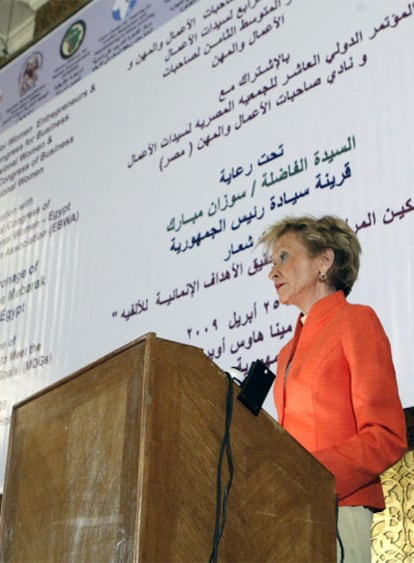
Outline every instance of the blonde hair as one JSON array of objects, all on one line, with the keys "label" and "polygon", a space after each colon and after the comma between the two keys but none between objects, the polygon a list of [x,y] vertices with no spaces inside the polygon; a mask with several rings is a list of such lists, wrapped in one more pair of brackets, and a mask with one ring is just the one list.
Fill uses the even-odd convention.
[{"label": "blonde hair", "polygon": [[361,248],[357,236],[345,221],[337,217],[328,215],[318,218],[309,215],[298,217],[286,217],[272,225],[261,237],[258,244],[263,244],[268,252],[281,236],[289,232],[294,232],[307,250],[310,257],[316,257],[326,249],[333,249],[335,257],[333,264],[327,273],[326,283],[331,287],[337,290],[343,290],[345,295],[349,294],[357,278],[359,269]]}]

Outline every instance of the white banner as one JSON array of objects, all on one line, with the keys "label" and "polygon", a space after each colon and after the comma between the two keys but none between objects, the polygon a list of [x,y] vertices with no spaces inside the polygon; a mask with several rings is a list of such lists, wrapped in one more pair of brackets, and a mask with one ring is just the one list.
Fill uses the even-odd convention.
[{"label": "white banner", "polygon": [[[414,165],[410,126],[413,121],[411,44],[414,28],[414,3],[384,0],[373,2],[326,0],[201,0],[2,133],[0,137],[0,349],[2,464],[5,459],[11,405],[144,333],[155,331],[158,336],[201,347],[221,368],[238,367],[245,370],[254,359],[262,358],[274,372],[278,351],[292,334],[298,310],[280,306],[268,275],[270,259],[254,246],[264,229],[286,214],[336,214],[346,219],[358,235],[363,249],[361,273],[349,300],[370,305],[377,311],[391,340],[403,406],[414,404],[410,348],[413,337],[412,295],[414,195],[411,180]],[[271,395],[265,408],[275,416]]]}]

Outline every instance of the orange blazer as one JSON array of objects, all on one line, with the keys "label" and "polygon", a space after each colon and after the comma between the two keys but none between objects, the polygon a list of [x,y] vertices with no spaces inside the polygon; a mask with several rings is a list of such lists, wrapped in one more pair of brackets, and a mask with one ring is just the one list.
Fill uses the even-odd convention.
[{"label": "orange blazer", "polygon": [[304,325],[298,320],[293,338],[280,350],[274,389],[274,396],[280,424],[301,444],[317,458],[336,478],[336,489],[340,505],[365,505],[380,510],[384,508],[384,499],[379,475],[401,458],[407,448],[405,417],[399,397],[389,341],[377,316],[370,307],[348,303],[342,291],[338,291],[320,300],[312,307]]}]

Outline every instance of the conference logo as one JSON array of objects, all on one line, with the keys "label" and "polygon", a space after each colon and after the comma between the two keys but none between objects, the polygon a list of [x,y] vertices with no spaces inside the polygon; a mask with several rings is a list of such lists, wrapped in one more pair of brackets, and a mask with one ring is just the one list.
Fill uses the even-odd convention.
[{"label": "conference logo", "polygon": [[22,96],[27,92],[35,87],[39,77],[39,72],[43,65],[43,56],[41,52],[34,52],[26,60],[20,73],[19,79],[20,93]]},{"label": "conference logo", "polygon": [[60,53],[62,58],[66,59],[71,57],[77,52],[83,41],[86,33],[86,23],[82,20],[78,20],[69,27],[65,34],[61,43],[60,49]]},{"label": "conference logo", "polygon": [[113,6],[112,11],[112,15],[113,19],[117,21],[121,21],[127,18],[133,10],[138,0],[115,0]]}]

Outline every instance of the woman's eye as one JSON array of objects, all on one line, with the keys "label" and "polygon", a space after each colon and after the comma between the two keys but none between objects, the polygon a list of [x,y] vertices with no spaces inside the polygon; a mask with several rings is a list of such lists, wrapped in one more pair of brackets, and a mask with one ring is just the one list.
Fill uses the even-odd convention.
[{"label": "woman's eye", "polygon": [[288,254],[284,252],[282,254],[281,252],[279,259],[281,263],[283,263],[287,260],[288,256]]}]

